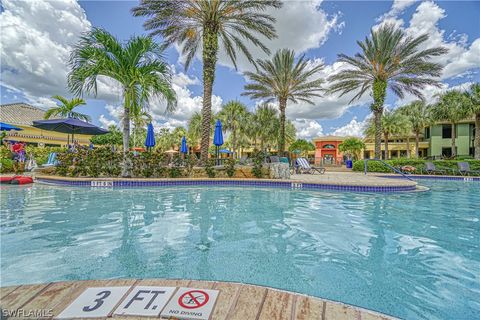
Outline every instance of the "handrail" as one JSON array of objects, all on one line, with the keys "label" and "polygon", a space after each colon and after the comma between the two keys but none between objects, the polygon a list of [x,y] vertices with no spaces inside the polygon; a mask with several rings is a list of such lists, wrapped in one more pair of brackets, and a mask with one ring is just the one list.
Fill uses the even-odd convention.
[{"label": "handrail", "polygon": [[378,161],[382,163],[395,172],[402,175],[405,178],[409,180],[414,181],[414,180],[410,178],[404,173],[380,159],[364,159],[364,174],[366,175],[367,173],[368,161]]}]

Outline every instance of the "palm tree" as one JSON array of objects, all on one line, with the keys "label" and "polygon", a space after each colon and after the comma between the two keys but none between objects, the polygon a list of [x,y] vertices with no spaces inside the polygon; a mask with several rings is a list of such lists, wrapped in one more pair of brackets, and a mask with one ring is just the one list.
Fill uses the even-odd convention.
[{"label": "palm tree", "polygon": [[251,125],[247,129],[252,138],[255,148],[256,146],[256,140],[259,139],[260,141],[260,150],[265,151],[265,145],[268,145],[270,143],[277,143],[279,135],[278,133],[279,121],[276,108],[266,103],[264,103],[257,108],[252,116],[252,120],[248,123]]},{"label": "palm tree", "polygon": [[133,140],[133,145],[136,146],[139,144],[138,137],[139,137],[141,132],[145,131],[145,127],[151,122],[152,122],[152,117],[147,111],[143,110],[137,110],[139,111],[135,111],[135,113],[131,113],[131,119],[134,126],[133,135],[134,135]]},{"label": "palm tree", "polygon": [[[387,111],[382,114],[381,123],[382,133],[384,140],[384,150],[385,154],[384,159],[389,159],[389,138],[395,136],[404,135],[407,130],[411,130],[407,118],[399,112],[395,111]],[[376,125],[375,119],[372,118],[368,127],[367,127],[365,132],[367,136],[371,137],[376,135],[377,126]]]},{"label": "palm tree", "polygon": [[63,118],[67,118],[68,117],[83,120],[88,122],[92,120],[89,115],[79,113],[72,110],[77,107],[83,105],[87,105],[84,99],[78,98],[74,98],[70,100],[60,95],[56,95],[51,98],[58,100],[61,104],[56,106],[58,107],[51,108],[45,112],[44,119],[48,119],[54,116],[59,116]]},{"label": "palm tree", "polygon": [[475,117],[475,124],[474,153],[474,158],[480,161],[480,83],[475,83],[471,85],[470,90],[467,94],[467,96],[470,100],[472,109],[470,113],[473,113]]},{"label": "palm tree", "polygon": [[293,50],[284,49],[277,51],[271,60],[256,60],[260,69],[255,72],[245,72],[245,74],[252,82],[245,86],[246,93],[241,94],[250,96],[255,99],[266,99],[266,102],[278,101],[280,113],[280,132],[278,150],[279,155],[283,155],[285,148],[285,128],[286,116],[285,114],[288,101],[295,103],[301,101],[313,104],[312,98],[322,96],[318,93],[322,90],[323,79],[310,79],[323,68],[323,64],[312,65],[303,54],[295,63],[295,54]]},{"label": "palm tree", "polygon": [[141,36],[133,37],[125,44],[120,43],[116,38],[103,29],[95,28],[93,30],[83,35],[71,54],[70,63],[71,70],[68,76],[68,85],[71,91],[77,95],[81,95],[85,92],[97,95],[97,81],[100,76],[107,77],[117,81],[122,87],[124,112],[123,127],[123,152],[124,156],[122,176],[128,176],[127,153],[129,149],[130,127],[130,113],[143,108],[155,97],[163,98],[167,106],[167,111],[174,111],[176,104],[176,98],[175,93],[171,86],[169,66],[161,60],[162,48],[150,38]]},{"label": "palm tree", "polygon": [[340,151],[345,154],[347,154],[349,159],[353,156],[355,160],[360,158],[360,154],[363,149],[365,149],[365,144],[361,139],[353,137],[344,140],[338,147],[339,151]]},{"label": "palm tree", "polygon": [[224,105],[222,109],[218,114],[218,118],[222,120],[225,130],[229,130],[233,136],[231,138],[233,155],[236,157],[237,145],[237,138],[239,137],[240,133],[244,127],[243,125],[247,119],[246,119],[248,112],[247,107],[239,101],[230,101]]},{"label": "palm tree", "polygon": [[443,47],[436,47],[422,50],[418,48],[428,40],[428,35],[424,34],[417,37],[407,36],[403,30],[391,24],[385,24],[376,29],[371,29],[371,38],[366,37],[363,42],[357,42],[363,51],[352,57],[340,53],[338,60],[349,67],[331,76],[328,81],[334,81],[329,90],[330,93],[338,93],[342,96],[352,91],[356,92],[350,102],[356,101],[366,94],[370,94],[373,98],[373,102],[370,107],[374,115],[375,131],[375,158],[381,158],[381,118],[384,108],[384,103],[388,87],[397,97],[402,98],[408,93],[423,99],[422,89],[428,85],[437,86],[441,85],[435,78],[440,76],[443,68],[440,64],[431,62],[430,58],[445,54],[448,50]]},{"label": "palm tree", "polygon": [[140,5],[132,10],[134,16],[147,16],[148,20],[144,24],[145,30],[150,30],[152,35],[161,35],[165,41],[165,45],[179,44],[182,48],[182,53],[185,57],[185,70],[188,68],[200,45],[202,46],[203,73],[203,80],[204,88],[202,114],[201,159],[206,162],[210,142],[211,112],[211,99],[220,40],[224,49],[236,68],[237,51],[242,52],[253,65],[255,60],[249,51],[245,41],[262,49],[265,53],[269,53],[269,49],[258,39],[257,34],[272,40],[276,35],[273,24],[276,19],[263,12],[271,7],[280,8],[282,4],[280,0],[262,0],[229,1],[207,0],[202,1],[192,0],[166,0],[162,1],[152,0],[141,0]]},{"label": "palm tree", "polygon": [[412,130],[415,135],[415,158],[419,158],[419,148],[420,134],[424,133],[424,128],[431,123],[429,108],[423,100],[417,100],[407,105],[403,106],[398,109],[401,113],[405,115],[410,123]]},{"label": "palm tree", "polygon": [[459,121],[463,120],[469,116],[471,111],[471,101],[465,94],[457,90],[451,90],[439,95],[439,101],[430,108],[432,119],[439,121],[448,121],[451,125],[451,141],[452,157],[456,157],[456,126]]}]

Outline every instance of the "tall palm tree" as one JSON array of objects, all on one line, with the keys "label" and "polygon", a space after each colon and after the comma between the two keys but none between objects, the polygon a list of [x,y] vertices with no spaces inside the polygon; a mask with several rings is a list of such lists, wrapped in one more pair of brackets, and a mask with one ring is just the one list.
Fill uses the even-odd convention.
[{"label": "tall palm tree", "polygon": [[51,98],[58,100],[61,103],[57,107],[51,108],[45,112],[44,119],[48,119],[54,116],[59,116],[63,118],[67,118],[68,117],[83,120],[88,122],[92,120],[88,115],[80,113],[73,111],[73,109],[79,106],[86,105],[85,99],[78,98],[74,98],[70,100],[60,95],[56,95]]},{"label": "tall palm tree", "polygon": [[153,0],[141,0],[139,5],[132,10],[134,16],[147,16],[148,18],[144,24],[145,30],[150,30],[152,35],[161,35],[165,41],[165,45],[179,44],[182,48],[182,53],[185,57],[185,68],[188,68],[200,45],[202,46],[203,76],[204,92],[203,96],[202,119],[201,157],[204,162],[207,158],[210,139],[211,99],[220,41],[236,69],[237,50],[242,52],[250,62],[254,64],[254,59],[249,50],[245,41],[260,48],[268,54],[269,50],[256,36],[260,35],[272,40],[276,35],[273,23],[275,19],[264,12],[270,8],[280,8],[282,4],[280,0],[255,0],[233,1],[205,0],[201,1],[193,0],[165,0],[161,1]]},{"label": "tall palm tree", "polygon": [[471,102],[471,109],[472,107],[471,113],[473,113],[475,117],[475,127],[474,150],[474,155],[475,159],[480,160],[480,83],[475,83],[471,85],[470,90],[467,95]]},{"label": "tall palm tree", "polygon": [[255,99],[265,99],[267,102],[278,101],[280,113],[280,126],[278,151],[279,155],[283,155],[285,148],[285,130],[286,116],[285,114],[288,101],[295,103],[301,101],[313,104],[312,98],[321,96],[323,79],[318,78],[312,79],[313,76],[323,68],[323,64],[312,65],[302,54],[296,62],[294,50],[284,49],[277,51],[271,60],[256,60],[259,68],[256,72],[245,72],[245,75],[252,81],[244,87],[246,92],[241,95],[247,95]]},{"label": "tall palm tree", "polygon": [[241,132],[244,127],[243,125],[247,119],[246,119],[248,112],[247,107],[239,101],[230,101],[224,105],[222,109],[218,114],[218,118],[222,120],[225,129],[231,132],[232,136],[231,138],[233,155],[236,157],[237,145],[237,140]]},{"label": "tall palm tree", "polygon": [[431,123],[429,108],[426,103],[422,100],[417,100],[407,105],[403,106],[398,109],[401,113],[405,115],[410,123],[412,130],[415,135],[415,158],[419,158],[419,148],[420,134],[424,133],[424,128]]},{"label": "tall palm tree", "polygon": [[439,95],[439,101],[430,108],[432,119],[439,121],[448,121],[451,125],[451,141],[452,157],[456,157],[456,125],[462,120],[463,120],[469,116],[471,111],[471,101],[465,94],[457,90],[451,90]]},{"label": "tall palm tree", "polygon": [[364,41],[357,41],[362,51],[351,58],[343,53],[339,55],[338,61],[342,62],[349,67],[331,76],[328,81],[333,81],[329,93],[338,93],[342,96],[352,91],[356,92],[350,102],[356,101],[366,94],[370,94],[373,98],[373,102],[370,107],[374,115],[375,127],[375,158],[381,158],[381,118],[384,108],[384,103],[388,87],[396,96],[403,98],[406,92],[423,99],[422,89],[427,85],[440,86],[439,82],[435,78],[440,76],[443,68],[441,64],[430,62],[431,58],[445,54],[448,50],[443,47],[437,47],[422,50],[418,48],[428,39],[427,33],[416,37],[407,36],[403,30],[391,24],[385,24],[376,29],[371,29],[371,38],[366,37]]},{"label": "tall palm tree", "polygon": [[123,146],[124,160],[122,176],[129,176],[127,160],[127,153],[129,148],[130,132],[130,112],[141,109],[149,103],[155,97],[163,98],[167,106],[167,111],[173,111],[176,105],[176,96],[170,81],[170,71],[168,65],[162,61],[162,48],[150,38],[141,36],[133,37],[125,44],[120,43],[114,36],[102,29],[96,28],[81,37],[71,54],[70,65],[71,70],[68,76],[68,85],[70,90],[77,95],[81,95],[86,92],[96,95],[97,91],[97,81],[100,76],[107,77],[117,81],[122,87],[124,112],[123,127]]}]

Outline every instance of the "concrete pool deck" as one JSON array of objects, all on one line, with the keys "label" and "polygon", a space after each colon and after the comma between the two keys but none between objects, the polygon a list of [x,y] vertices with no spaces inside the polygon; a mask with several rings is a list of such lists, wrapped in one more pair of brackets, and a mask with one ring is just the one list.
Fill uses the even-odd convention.
[{"label": "concrete pool deck", "polygon": [[[220,291],[208,320],[346,320],[389,320],[394,318],[386,315],[341,303],[275,289],[253,285],[225,282],[188,280],[146,279],[139,280],[131,279],[117,279],[115,280],[95,280],[58,282],[43,284],[13,286],[0,288],[0,304],[4,314],[19,310],[24,314],[35,311],[46,313],[45,318],[55,318],[88,288],[103,287],[129,287],[128,290],[112,309],[116,308],[136,286],[149,286],[172,287],[185,287],[199,289],[211,289]],[[112,315],[113,311],[108,314],[108,319],[150,319],[143,316],[122,316]],[[178,319],[173,317],[163,319]]]}]

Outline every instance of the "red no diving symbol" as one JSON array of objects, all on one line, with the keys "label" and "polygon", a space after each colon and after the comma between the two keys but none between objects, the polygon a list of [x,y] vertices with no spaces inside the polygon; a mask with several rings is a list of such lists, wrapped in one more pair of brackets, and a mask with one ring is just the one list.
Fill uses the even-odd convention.
[{"label": "red no diving symbol", "polygon": [[205,292],[200,290],[192,290],[186,292],[179,297],[178,302],[180,306],[189,309],[193,309],[198,308],[203,306],[207,303],[209,299],[209,295]]}]

